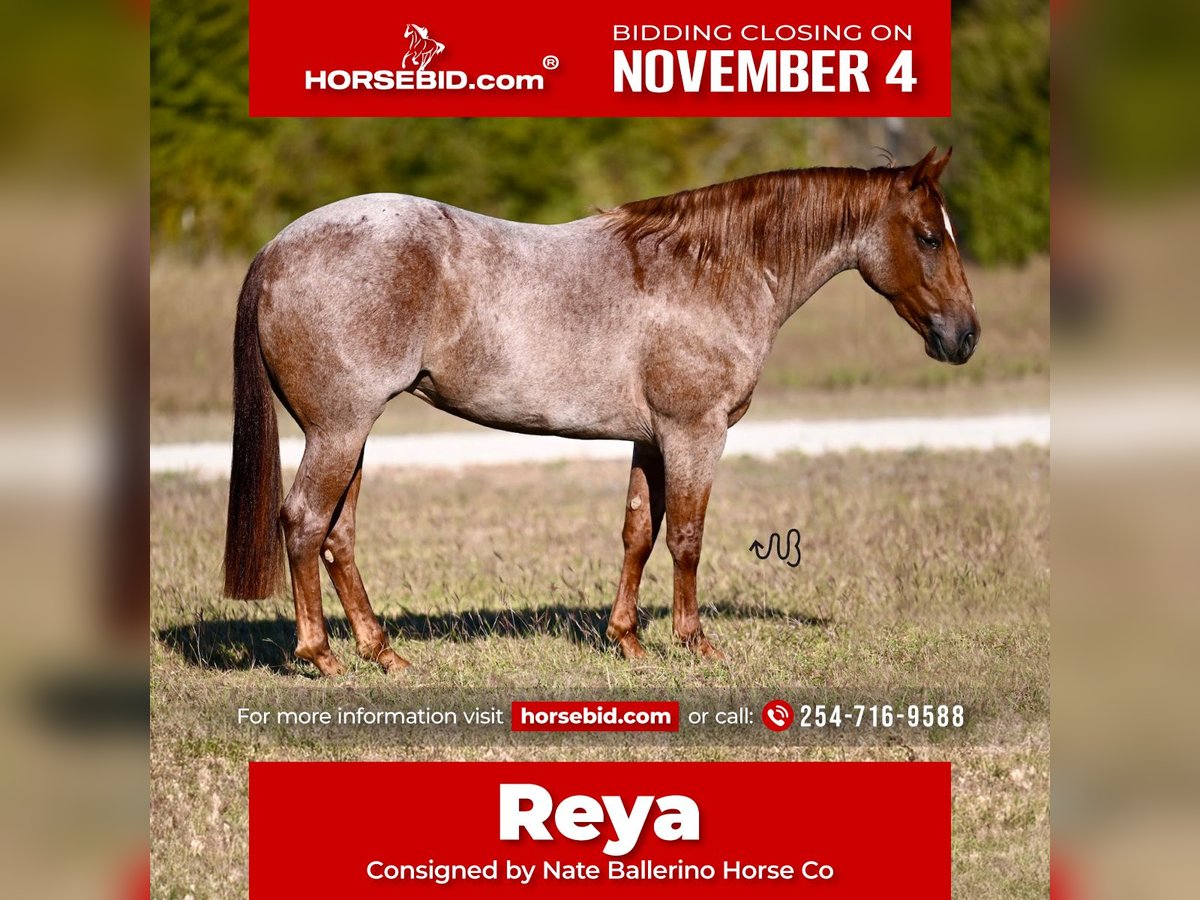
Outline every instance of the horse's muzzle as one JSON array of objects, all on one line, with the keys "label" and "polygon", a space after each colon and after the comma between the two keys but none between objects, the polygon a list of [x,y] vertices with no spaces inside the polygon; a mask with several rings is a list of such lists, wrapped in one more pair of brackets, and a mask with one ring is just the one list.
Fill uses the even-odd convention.
[{"label": "horse's muzzle", "polygon": [[978,343],[979,328],[977,324],[971,323],[964,328],[947,334],[932,328],[926,340],[926,351],[929,356],[939,361],[957,365],[965,364],[972,356]]}]

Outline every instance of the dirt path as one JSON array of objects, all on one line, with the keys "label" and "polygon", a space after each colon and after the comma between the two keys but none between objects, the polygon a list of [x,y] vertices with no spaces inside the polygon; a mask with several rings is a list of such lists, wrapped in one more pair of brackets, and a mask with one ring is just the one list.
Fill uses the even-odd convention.
[{"label": "dirt path", "polygon": [[[923,448],[933,450],[983,450],[1027,444],[1047,446],[1050,440],[1050,416],[1048,412],[1024,412],[985,416],[827,420],[787,420],[743,423],[730,430],[725,455],[771,458],[781,453],[798,452],[810,455],[851,451],[896,451]],[[401,467],[454,470],[465,466],[555,462],[569,460],[624,460],[630,456],[629,443],[614,441],[586,441],[489,431],[371,437],[368,442],[365,459],[366,468]],[[231,449],[224,441],[151,445],[150,450],[150,473],[187,472],[206,477],[223,477],[228,475]],[[303,440],[287,437],[280,442],[284,468],[296,468],[303,452]]]}]

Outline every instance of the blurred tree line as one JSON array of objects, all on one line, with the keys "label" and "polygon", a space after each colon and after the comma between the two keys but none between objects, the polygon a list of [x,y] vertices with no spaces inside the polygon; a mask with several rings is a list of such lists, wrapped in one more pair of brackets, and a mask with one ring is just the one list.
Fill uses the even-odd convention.
[{"label": "blurred tree line", "polygon": [[954,116],[947,120],[908,120],[898,136],[877,119],[250,119],[247,112],[248,4],[234,0],[195,0],[156,6],[151,33],[151,114],[152,224],[156,249],[170,247],[192,254],[257,248],[297,215],[341,197],[375,191],[410,192],[502,217],[539,222],[564,221],[589,214],[593,208],[773,169],[819,164],[872,165],[881,162],[877,146],[890,146],[902,162],[917,158],[935,141],[955,145],[955,159],[945,178],[961,242],[981,262],[1017,261],[1049,247],[1049,24],[1046,0],[973,0],[954,4]]}]

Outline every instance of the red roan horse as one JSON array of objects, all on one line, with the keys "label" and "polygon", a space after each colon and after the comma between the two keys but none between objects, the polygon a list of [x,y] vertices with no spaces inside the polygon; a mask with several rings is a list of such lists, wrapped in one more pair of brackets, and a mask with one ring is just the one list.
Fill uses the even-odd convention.
[{"label": "red roan horse", "polygon": [[[633,441],[632,467],[624,518],[624,562],[607,632],[627,657],[642,657],[636,609],[641,576],[665,513],[668,548],[674,560],[673,629],[679,642],[706,658],[720,655],[705,636],[698,613],[696,583],[707,501],[727,430],[744,415],[776,334],[787,319],[834,274],[854,267],[923,338],[928,356],[957,365],[969,360],[981,330],[937,179],[950,158],[930,154],[907,168],[824,168],[776,172],[624,205],[575,222],[549,226],[503,221],[411,196],[379,194],[349,198],[309,213],[286,228],[253,259],[239,298],[235,336],[235,417],[225,565],[225,593],[234,598],[263,598],[282,580],[281,525],[290,566],[297,622],[297,654],[328,676],[345,671],[330,649],[321,600],[319,562],[323,560],[350,622],[360,654],[392,671],[409,664],[392,650],[369,601],[353,557],[364,442],[389,399],[405,391],[470,421],[510,431]],[[307,436],[303,457],[291,489],[283,500],[274,393]]]}]

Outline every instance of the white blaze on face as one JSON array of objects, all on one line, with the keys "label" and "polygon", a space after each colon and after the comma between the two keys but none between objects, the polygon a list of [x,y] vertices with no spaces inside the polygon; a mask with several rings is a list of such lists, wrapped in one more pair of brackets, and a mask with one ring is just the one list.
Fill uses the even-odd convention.
[{"label": "white blaze on face", "polygon": [[[941,206],[941,210],[946,231],[952,242],[956,242],[952,226],[945,205]],[[975,303],[972,297],[971,304],[972,311],[976,309]]]},{"label": "white blaze on face", "polygon": [[955,239],[953,229],[945,206],[943,204],[941,210],[946,231],[953,242]]}]

